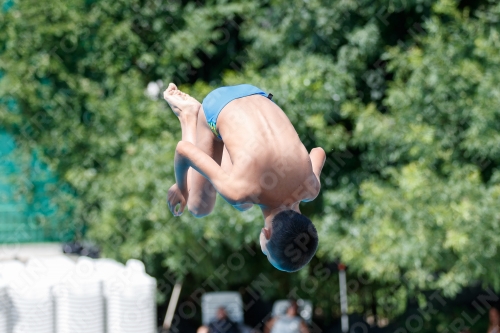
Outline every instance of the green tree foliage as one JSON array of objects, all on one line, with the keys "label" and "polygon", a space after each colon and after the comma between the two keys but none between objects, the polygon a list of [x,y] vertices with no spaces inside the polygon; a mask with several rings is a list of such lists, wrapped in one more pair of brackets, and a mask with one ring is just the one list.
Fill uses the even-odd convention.
[{"label": "green tree foliage", "polygon": [[[477,18],[471,18],[468,11],[458,11],[451,2],[444,1],[435,5],[434,14],[424,25],[427,34],[416,39],[416,44],[406,49],[393,48],[383,57],[389,61],[389,70],[395,75],[383,100],[388,112],[380,113],[372,103],[365,106],[350,102],[343,105],[342,116],[353,120],[354,127],[349,140],[353,146],[363,147],[362,164],[370,173],[355,190],[344,191],[341,197],[337,191],[329,192],[332,218],[342,222],[335,224],[334,228],[343,238],[329,249],[342,254],[345,259],[377,278],[390,279],[404,275],[417,288],[437,288],[453,294],[469,282],[480,279],[499,289],[500,279],[488,266],[499,259],[497,251],[499,244],[494,234],[499,222],[498,203],[500,198],[499,145],[499,76],[491,71],[500,62],[498,20],[499,6],[476,12]],[[350,208],[344,218],[339,216],[343,205]],[[358,247],[359,239],[366,239],[365,247]],[[389,266],[378,264],[382,262],[392,262]]]},{"label": "green tree foliage", "polygon": [[[363,304],[377,294],[384,315],[393,316],[404,309],[407,296],[433,288],[453,296],[463,287],[479,280],[500,290],[500,279],[490,267],[497,262],[500,190],[499,73],[500,6],[493,1],[463,2],[448,0],[360,0],[328,1],[324,0],[216,1],[92,1],[74,0],[18,1],[0,15],[0,99],[0,122],[19,141],[39,150],[45,160],[74,190],[74,222],[91,226],[89,236],[101,244],[105,254],[122,260],[131,257],[142,258],[159,278],[173,274],[191,282],[192,290],[238,253],[244,261],[244,269],[231,269],[220,287],[250,283],[261,271],[273,284],[265,296],[282,296],[295,287],[299,295],[310,298],[329,312],[338,311],[336,291],[338,283],[328,264],[339,259],[350,265],[349,276],[357,276],[362,286],[350,295],[353,310],[365,311]],[[263,218],[256,208],[241,214],[219,199],[213,214],[198,220],[187,214],[173,219],[165,203],[166,192],[173,181],[173,151],[181,132],[178,121],[163,101],[145,94],[147,83],[176,81],[199,100],[218,85],[250,82],[270,92],[289,117],[307,147],[323,146],[328,156],[322,180],[322,195],[302,209],[316,224],[320,232],[320,249],[308,268],[290,276],[272,269],[255,245]],[[316,287],[306,287],[305,282],[316,283]]]}]

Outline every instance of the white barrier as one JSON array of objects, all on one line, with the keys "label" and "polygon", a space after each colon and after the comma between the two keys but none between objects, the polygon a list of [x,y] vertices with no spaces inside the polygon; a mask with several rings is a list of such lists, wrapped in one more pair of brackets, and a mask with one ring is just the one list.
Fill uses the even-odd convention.
[{"label": "white barrier", "polygon": [[105,333],[136,333],[156,333],[156,280],[146,274],[142,262],[130,259],[125,266],[111,259],[92,259],[81,256],[76,264],[65,256],[57,257],[32,259],[25,265],[17,261],[0,262],[0,333]]},{"label": "white barrier", "polygon": [[8,332],[9,328],[9,318],[10,306],[8,302],[7,293],[7,285],[5,281],[0,277],[0,332]]},{"label": "white barrier", "polygon": [[146,274],[142,262],[135,260],[129,260],[126,267],[122,267],[116,270],[113,275],[104,280],[104,292],[107,302],[107,309],[108,319],[107,323],[108,333],[152,333],[156,332],[156,317],[155,300],[156,280]]},{"label": "white barrier", "polygon": [[94,260],[84,257],[80,257],[77,263],[60,282],[55,285],[53,289],[53,294],[55,298],[56,311],[55,324],[57,333],[103,333],[105,328],[104,301],[102,290],[102,282],[95,266]]}]

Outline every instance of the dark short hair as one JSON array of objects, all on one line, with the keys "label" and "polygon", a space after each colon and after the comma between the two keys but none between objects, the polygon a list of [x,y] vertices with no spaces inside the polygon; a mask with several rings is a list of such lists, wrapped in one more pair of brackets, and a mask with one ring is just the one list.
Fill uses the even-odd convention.
[{"label": "dark short hair", "polygon": [[318,237],[316,229],[311,221],[305,216],[293,210],[285,210],[278,213],[272,220],[272,232],[267,247],[269,253],[272,257],[279,265],[282,270],[289,272],[294,272],[299,270],[309,262],[316,252],[318,245]]}]

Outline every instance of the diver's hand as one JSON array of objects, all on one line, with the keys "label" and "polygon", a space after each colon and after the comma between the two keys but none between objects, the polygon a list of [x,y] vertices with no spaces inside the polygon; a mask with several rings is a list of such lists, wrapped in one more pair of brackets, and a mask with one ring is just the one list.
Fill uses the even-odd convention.
[{"label": "diver's hand", "polygon": [[[175,217],[176,216],[181,216],[187,203],[188,197],[188,193],[183,194],[179,189],[176,183],[175,185],[174,183],[168,191],[167,200],[169,209]],[[176,207],[179,203],[180,205],[179,209],[176,210]]]}]

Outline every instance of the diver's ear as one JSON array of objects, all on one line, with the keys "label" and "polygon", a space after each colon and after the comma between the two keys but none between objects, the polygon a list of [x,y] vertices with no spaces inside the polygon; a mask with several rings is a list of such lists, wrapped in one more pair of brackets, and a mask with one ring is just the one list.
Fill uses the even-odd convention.
[{"label": "diver's ear", "polygon": [[262,232],[263,232],[266,239],[269,240],[271,237],[271,229],[269,228],[264,227],[263,229],[262,227]]}]

